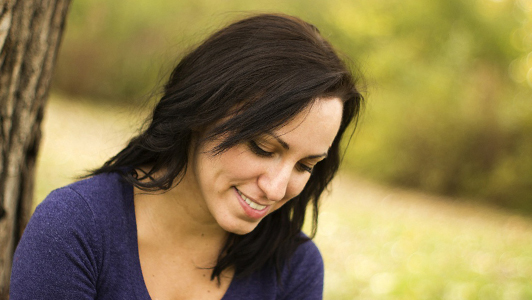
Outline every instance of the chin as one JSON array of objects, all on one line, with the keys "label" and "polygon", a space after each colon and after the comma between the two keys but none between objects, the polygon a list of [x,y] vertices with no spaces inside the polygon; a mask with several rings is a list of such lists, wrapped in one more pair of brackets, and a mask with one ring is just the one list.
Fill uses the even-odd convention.
[{"label": "chin", "polygon": [[235,225],[235,223],[229,224],[220,224],[223,229],[228,232],[231,233],[239,235],[244,235],[249,233],[254,230],[257,226],[259,222],[253,223],[242,221],[237,221]]}]

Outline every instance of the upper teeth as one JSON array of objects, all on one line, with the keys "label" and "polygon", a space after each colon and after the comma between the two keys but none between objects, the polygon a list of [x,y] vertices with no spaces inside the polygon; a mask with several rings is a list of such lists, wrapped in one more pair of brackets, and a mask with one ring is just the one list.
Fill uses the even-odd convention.
[{"label": "upper teeth", "polygon": [[243,194],[238,190],[237,191],[244,201],[252,208],[256,210],[262,210],[267,207],[265,205],[261,205],[256,203],[252,201]]}]

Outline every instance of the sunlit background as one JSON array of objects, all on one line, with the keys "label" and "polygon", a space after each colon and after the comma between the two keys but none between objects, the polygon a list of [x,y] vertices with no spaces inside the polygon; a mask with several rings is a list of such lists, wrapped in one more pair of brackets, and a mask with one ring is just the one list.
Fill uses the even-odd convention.
[{"label": "sunlit background", "polygon": [[325,299],[453,299],[508,300],[532,299],[532,52],[532,0],[383,0],[361,1],[350,0],[270,1],[266,4],[256,1],[170,0],[74,0],[72,4],[56,69],[54,82],[43,125],[44,135],[39,159],[36,204],[52,190],[70,182],[87,169],[96,167],[121,148],[140,126],[149,106],[146,102],[180,57],[210,33],[236,19],[258,12],[282,12],[298,16],[314,24],[350,60],[355,73],[364,75],[360,81],[367,99],[364,115],[346,153],[344,167],[328,198],[324,199],[316,243],[320,247],[326,263]]}]

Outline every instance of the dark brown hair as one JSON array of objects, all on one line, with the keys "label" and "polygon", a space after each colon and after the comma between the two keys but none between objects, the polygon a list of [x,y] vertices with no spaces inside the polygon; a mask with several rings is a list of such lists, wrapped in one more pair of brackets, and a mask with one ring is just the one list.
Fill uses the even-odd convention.
[{"label": "dark brown hair", "polygon": [[[245,276],[267,266],[275,266],[278,276],[282,266],[299,245],[307,239],[300,232],[304,222],[307,205],[311,203],[313,207],[313,237],[317,225],[318,199],[338,170],[341,155],[340,142],[342,136],[350,124],[356,121],[363,98],[355,87],[355,83],[349,70],[327,41],[323,39],[316,27],[295,17],[278,14],[261,14],[238,21],[216,32],[181,60],[171,74],[146,130],[132,139],[124,149],[91,174],[119,172],[126,181],[143,190],[166,190],[178,183],[186,171],[192,137],[211,125],[218,124],[206,134],[206,140],[224,136],[221,142],[214,150],[218,154],[237,144],[250,141],[260,135],[283,125],[319,98],[328,97],[337,97],[343,100],[343,115],[340,128],[326,158],[315,166],[308,182],[301,193],[276,211],[264,218],[252,232],[244,235],[230,234],[212,272],[212,278],[218,277],[224,269],[231,266],[235,267],[236,276]],[[147,173],[138,174],[138,168],[149,166]],[[151,175],[164,170],[164,175],[155,178]]]}]

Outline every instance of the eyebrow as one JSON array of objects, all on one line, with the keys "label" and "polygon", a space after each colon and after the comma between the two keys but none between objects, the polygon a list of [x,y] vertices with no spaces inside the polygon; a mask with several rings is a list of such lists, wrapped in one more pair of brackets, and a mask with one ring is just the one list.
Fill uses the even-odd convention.
[{"label": "eyebrow", "polygon": [[[290,148],[288,144],[278,136],[272,133],[267,133],[276,139],[277,141],[284,149],[289,150]],[[325,153],[321,154],[311,155],[304,158],[306,159],[314,159],[326,157],[329,155],[325,152]]]}]

